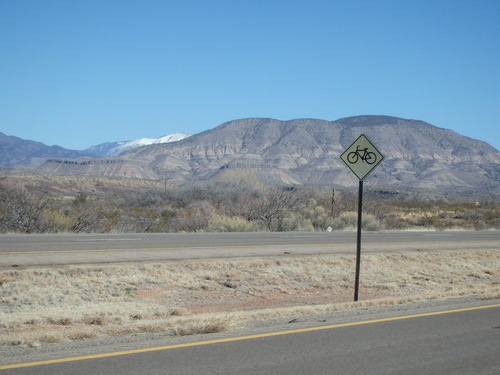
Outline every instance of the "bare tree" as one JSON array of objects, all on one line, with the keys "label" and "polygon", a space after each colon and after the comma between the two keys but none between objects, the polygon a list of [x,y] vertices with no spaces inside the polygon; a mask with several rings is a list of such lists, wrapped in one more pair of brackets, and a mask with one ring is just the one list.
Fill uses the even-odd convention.
[{"label": "bare tree", "polygon": [[276,186],[269,188],[259,197],[248,200],[246,203],[245,217],[249,220],[260,220],[269,231],[283,231],[283,220],[289,212],[299,211],[305,205],[309,198],[305,191],[294,187],[287,188]]},{"label": "bare tree", "polygon": [[107,220],[103,207],[99,204],[89,199],[89,197],[84,194],[78,194],[73,202],[75,209],[75,217],[72,230],[75,232],[105,232],[107,228],[105,228]]},{"label": "bare tree", "polygon": [[47,205],[48,200],[34,197],[24,190],[14,191],[3,190],[0,194],[0,227],[5,231],[11,231],[27,233],[38,232],[43,232],[42,213]]}]

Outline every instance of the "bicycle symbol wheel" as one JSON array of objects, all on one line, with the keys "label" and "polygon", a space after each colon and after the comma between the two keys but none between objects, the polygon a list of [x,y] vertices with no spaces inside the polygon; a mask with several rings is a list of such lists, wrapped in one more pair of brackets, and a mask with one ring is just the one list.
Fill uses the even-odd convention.
[{"label": "bicycle symbol wheel", "polygon": [[377,159],[376,154],[372,152],[367,152],[365,155],[364,160],[367,164],[371,164],[370,165],[375,163]]},{"label": "bicycle symbol wheel", "polygon": [[354,164],[358,161],[359,157],[359,154],[357,152],[353,151],[347,155],[347,161],[352,164]]}]

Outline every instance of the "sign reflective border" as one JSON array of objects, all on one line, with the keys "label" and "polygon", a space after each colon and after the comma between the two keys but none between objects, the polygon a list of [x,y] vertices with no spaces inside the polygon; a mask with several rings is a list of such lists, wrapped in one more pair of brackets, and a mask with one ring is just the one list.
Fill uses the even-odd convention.
[{"label": "sign reflective border", "polygon": [[384,157],[363,133],[358,139],[342,153],[340,157],[356,176],[361,181],[383,161]]}]

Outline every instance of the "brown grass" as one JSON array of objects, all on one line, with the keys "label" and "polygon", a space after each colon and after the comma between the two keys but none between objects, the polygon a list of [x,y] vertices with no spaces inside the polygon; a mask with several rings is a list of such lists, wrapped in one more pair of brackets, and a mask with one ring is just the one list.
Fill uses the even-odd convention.
[{"label": "brown grass", "polygon": [[218,332],[231,329],[247,321],[319,313],[385,304],[399,304],[425,300],[475,295],[484,298],[500,298],[500,254],[498,250],[471,252],[410,252],[363,255],[361,271],[360,302],[352,303],[354,278],[354,258],[345,256],[295,257],[230,261],[209,261],[137,265],[70,266],[59,268],[32,268],[0,271],[0,345],[25,345],[32,346],[69,340],[82,340],[133,333],[162,332],[168,335],[185,335]]}]

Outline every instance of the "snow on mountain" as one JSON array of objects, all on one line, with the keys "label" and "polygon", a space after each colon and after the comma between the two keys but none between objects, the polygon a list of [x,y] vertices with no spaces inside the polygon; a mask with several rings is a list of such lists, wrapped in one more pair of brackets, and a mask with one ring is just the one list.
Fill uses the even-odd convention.
[{"label": "snow on mountain", "polygon": [[174,142],[187,138],[193,134],[186,133],[182,132],[157,138],[143,138],[131,141],[125,141],[111,142],[100,144],[89,148],[84,151],[98,157],[102,157],[115,156],[127,150],[149,145],[156,144]]}]

